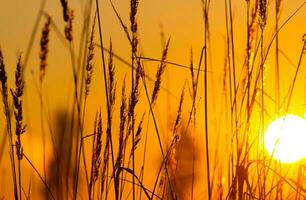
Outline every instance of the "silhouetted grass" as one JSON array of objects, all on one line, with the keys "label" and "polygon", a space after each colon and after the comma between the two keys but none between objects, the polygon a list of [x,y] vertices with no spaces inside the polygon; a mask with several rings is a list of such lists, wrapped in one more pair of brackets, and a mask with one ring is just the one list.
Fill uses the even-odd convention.
[{"label": "silhouetted grass", "polygon": [[[173,40],[168,39],[162,50],[160,58],[145,56],[141,50],[139,6],[143,1],[130,0],[129,21],[124,22],[123,13],[119,13],[113,1],[109,2],[127,41],[130,46],[125,56],[130,56],[129,61],[116,54],[116,48],[110,39],[109,46],[105,46],[103,15],[99,0],[87,0],[80,40],[76,40],[75,31],[74,11],[67,0],[57,2],[62,6],[64,28],[61,30],[45,10],[45,0],[41,5],[24,60],[19,57],[15,73],[15,89],[11,90],[12,100],[10,100],[9,89],[3,53],[0,48],[0,72],[1,90],[7,134],[1,144],[0,150],[5,149],[7,139],[10,160],[5,162],[11,170],[13,195],[16,200],[29,199],[30,194],[38,191],[25,192],[24,172],[22,162],[26,161],[41,181],[41,199],[133,199],[301,199],[306,198],[304,175],[305,166],[298,164],[297,177],[289,177],[280,162],[268,156],[264,150],[264,134],[270,115],[269,101],[274,103],[273,117],[288,113],[301,69],[306,49],[305,34],[303,39],[295,71],[286,97],[280,94],[282,65],[280,61],[280,32],[304,6],[306,1],[281,23],[280,19],[282,0],[275,0],[275,24],[269,24],[270,4],[265,0],[246,0],[245,3],[246,25],[243,29],[234,25],[234,13],[232,0],[224,0],[225,24],[225,49],[218,49],[225,52],[222,82],[218,88],[222,94],[223,100],[214,99],[215,85],[210,76],[215,72],[213,61],[218,58],[211,55],[213,43],[211,29],[214,24],[210,8],[212,0],[201,0],[203,19],[203,42],[197,65],[194,58],[194,51],[191,47],[189,66],[168,60]],[[24,152],[22,134],[26,132],[26,122],[23,115],[24,74],[41,17],[46,16],[40,39],[39,66],[39,89],[42,143],[43,173],[32,162],[31,154]],[[66,48],[70,57],[73,88],[70,92],[73,97],[72,105],[57,113],[54,125],[46,113],[48,105],[44,97],[47,92],[43,86],[48,75],[48,57],[50,50],[50,32],[54,32]],[[163,90],[170,96],[174,89],[164,87],[164,74],[169,66],[186,70],[185,83],[174,88],[182,90],[178,103],[170,101],[178,108],[172,119],[166,117],[164,110],[159,109],[163,101],[160,97]],[[266,88],[266,68],[268,57],[275,54],[275,62],[272,68],[275,78],[274,93],[270,94]],[[86,117],[89,100],[99,93],[105,98],[105,105],[95,104],[96,114],[94,121]],[[103,85],[97,90],[91,86],[98,68],[102,69]],[[118,77],[121,65],[118,61],[123,62],[131,68],[120,85]],[[235,33],[245,30],[245,47],[238,46]],[[148,62],[158,63],[155,77],[151,78],[146,67]],[[152,150],[160,155],[155,163],[149,163],[148,158]],[[157,116],[162,115],[161,120],[168,120],[171,126],[163,128]],[[47,158],[46,149],[50,142],[53,157]],[[238,58],[237,48],[245,48],[243,58]],[[267,28],[273,27],[272,37],[268,38]],[[94,125],[87,134],[86,124]],[[51,141],[47,141],[46,132],[50,132]],[[44,121],[48,122],[48,131],[44,127]],[[155,146],[151,145],[155,139],[159,143]],[[95,63],[95,59],[101,61],[101,66]],[[94,37],[96,29],[99,33],[99,37]],[[14,114],[15,126],[12,122],[12,112]],[[150,177],[149,185],[144,181]],[[84,144],[91,140],[90,146]],[[271,47],[275,43],[275,52]],[[11,132],[15,128],[15,135]],[[173,79],[178,78],[173,74]],[[85,176],[86,182],[82,181]]]}]

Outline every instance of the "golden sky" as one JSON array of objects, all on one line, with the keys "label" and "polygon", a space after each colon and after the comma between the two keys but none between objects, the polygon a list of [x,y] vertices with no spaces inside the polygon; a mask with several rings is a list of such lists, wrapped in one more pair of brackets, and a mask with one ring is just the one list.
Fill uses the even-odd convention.
[{"label": "golden sky", "polygon": [[[171,36],[168,60],[188,66],[190,61],[190,49],[193,48],[194,62],[198,62],[203,43],[203,20],[201,0],[140,0],[138,17],[139,29],[140,51],[145,56],[156,58],[160,58],[162,50],[161,32],[164,32],[165,40]],[[38,13],[41,1],[35,0],[22,1],[18,0],[1,1],[0,6],[0,46],[3,52],[10,84],[13,86],[15,64],[20,51],[25,56],[27,47]],[[210,93],[209,93],[211,125],[215,130],[219,130],[223,115],[224,105],[220,106],[223,101],[222,85],[225,50],[226,27],[224,1],[211,1],[209,20],[210,30],[209,75]],[[51,30],[49,53],[45,84],[45,97],[52,113],[69,105],[73,97],[72,88],[72,78],[69,53],[63,44],[58,38],[53,30]],[[306,7],[303,7],[297,15],[293,17],[280,33],[280,48],[282,52],[280,59],[281,73],[281,98],[285,96],[294,75],[302,45],[302,36],[306,31]],[[41,18],[27,67],[26,75],[25,120],[28,125],[26,138],[34,143],[39,140],[40,118],[39,98],[36,87],[39,71],[39,42],[45,18]],[[130,47],[122,29],[108,1],[100,1],[102,25],[105,46],[108,46],[111,38],[115,53],[129,61],[130,57]],[[168,95],[163,89],[159,98],[161,102],[167,102],[167,98],[170,98],[170,115],[175,116],[180,96],[185,80],[189,78],[189,70],[168,65],[163,85],[172,93]],[[235,37],[236,59],[239,75],[243,65],[246,46],[246,4],[244,0],[234,0],[233,5],[233,24]],[[87,132],[91,131],[96,110],[105,105],[100,52],[96,47],[94,76],[91,90],[93,94],[89,98],[89,104],[87,116],[88,121],[85,128]],[[305,81],[306,73],[305,64],[302,64],[298,78],[290,110],[293,114],[305,115]],[[70,7],[75,10],[75,21],[74,25],[75,47],[78,48],[82,24],[84,4],[88,1],[82,0],[69,1]],[[63,32],[62,8],[59,0],[55,1],[47,1],[44,11],[50,14],[59,28]],[[274,52],[269,55],[267,62],[266,85],[266,93],[274,95]],[[284,22],[305,0],[283,0],[280,24]],[[267,27],[265,31],[265,45],[271,40],[274,29],[274,1],[268,1],[269,10]],[[167,113],[163,112],[167,107],[167,103],[159,103],[156,112],[161,130],[165,136],[169,125]],[[115,60],[118,91],[121,91],[121,84],[125,76],[129,77],[130,68],[118,60]],[[124,21],[129,25],[129,0],[112,0]],[[149,62],[146,71],[150,77],[154,77],[158,64]],[[199,132],[203,132],[203,104],[199,103]],[[26,150],[33,153],[36,165],[41,161],[34,148],[25,146]],[[200,78],[199,97],[203,101],[203,74]],[[0,131],[4,128],[4,115],[0,115]],[[187,99],[185,114],[189,113],[190,101]],[[152,152],[152,160],[156,160],[159,152]],[[0,170],[8,172],[2,161]],[[270,102],[267,110],[272,111],[274,105]],[[200,144],[204,141],[203,134],[199,134]],[[274,117],[273,112],[266,121],[271,121]],[[146,107],[139,109],[139,117]],[[98,32],[96,28],[96,42],[98,37]],[[152,143],[157,144],[156,138]],[[188,91],[185,98],[189,98]],[[119,100],[115,105],[119,107]],[[213,140],[219,137],[212,136]],[[203,158],[204,154],[199,157]]]}]

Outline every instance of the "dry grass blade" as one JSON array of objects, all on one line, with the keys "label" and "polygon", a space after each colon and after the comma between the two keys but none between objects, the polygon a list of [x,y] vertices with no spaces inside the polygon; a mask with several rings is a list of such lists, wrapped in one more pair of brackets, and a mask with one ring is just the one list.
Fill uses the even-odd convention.
[{"label": "dry grass blade", "polygon": [[114,5],[112,1],[113,0],[110,0],[111,5],[113,9],[113,10],[115,13],[124,31],[126,35],[128,40],[129,40],[129,41],[131,45],[132,41],[129,33],[128,30],[127,26],[125,25],[122,19]]},{"label": "dry grass blade", "polygon": [[286,104],[285,111],[288,112],[289,106],[290,106],[292,97],[293,91],[295,87],[297,77],[299,73],[302,62],[306,48],[306,40],[305,35],[304,33],[302,40],[303,44],[299,58],[295,73],[295,75],[294,75],[291,87],[289,88],[287,106]]},{"label": "dry grass blade", "polygon": [[[163,61],[167,64],[177,67],[181,68],[190,69],[190,66],[185,65],[173,62],[167,61]],[[140,56],[138,58],[147,62],[161,62],[161,60],[159,59],[154,58],[150,57],[146,57]],[[195,68],[193,69],[199,71],[203,72],[204,70],[199,68]],[[215,72],[208,70],[206,71],[209,73],[215,73]],[[121,58],[122,62],[125,62],[122,60]],[[153,80],[148,79],[151,81]],[[119,56],[118,59],[120,59]]]},{"label": "dry grass blade", "polygon": [[37,169],[27,156],[24,154],[23,155],[23,156],[25,159],[36,173],[39,177],[41,181],[44,185],[50,195],[53,200],[55,200],[55,199],[54,195],[53,195],[51,190],[46,182]]},{"label": "dry grass blade", "polygon": [[[123,167],[119,169],[119,172],[123,171],[123,170],[130,174],[138,181],[141,188],[141,190],[142,188],[145,194],[148,199],[152,199],[148,193],[146,188],[144,187],[142,183],[136,175],[132,170],[128,168],[123,168]],[[152,193],[153,195],[151,196],[157,196]]]}]

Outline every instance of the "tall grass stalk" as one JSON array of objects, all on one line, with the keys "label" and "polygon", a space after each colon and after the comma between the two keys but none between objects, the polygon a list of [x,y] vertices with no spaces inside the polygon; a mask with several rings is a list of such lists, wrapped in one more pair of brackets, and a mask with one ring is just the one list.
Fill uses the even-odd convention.
[{"label": "tall grass stalk", "polygon": [[169,186],[170,192],[172,199],[175,199],[175,195],[169,178],[168,171],[167,167],[168,169],[167,163],[168,165],[169,160],[168,160],[172,150],[177,143],[180,138],[179,134],[178,133],[178,128],[180,124],[181,120],[181,112],[184,99],[184,95],[185,85],[182,91],[179,104],[178,112],[173,128],[172,133],[173,133],[170,145],[163,158],[162,163],[161,163],[158,171],[157,176],[152,192],[151,199],[154,197],[156,188],[157,188],[157,184],[159,183],[159,178],[161,174],[163,169],[164,169],[166,174],[166,178],[169,182]]},{"label": "tall grass stalk", "polygon": [[[138,42],[137,33],[138,26],[136,18],[138,6],[139,3],[138,0],[130,0],[130,27],[132,34],[131,52],[132,54],[131,60],[132,66],[131,74],[132,78],[132,88],[131,90],[133,94],[131,95],[131,103],[132,105],[135,97],[134,93],[137,91],[134,91],[135,86],[134,79],[134,69],[133,71],[135,59],[137,55]],[[132,164],[133,174],[135,174],[135,152],[133,146],[135,142],[134,122],[134,108],[132,108],[131,111],[131,116],[132,124],[131,129],[132,127]],[[135,199],[135,178],[133,175],[133,187],[132,185],[133,200]]]},{"label": "tall grass stalk", "polygon": [[[158,94],[161,87],[162,76],[165,70],[167,63],[166,59],[167,59],[168,50],[170,43],[170,37],[167,42],[163,51],[161,60],[159,60],[160,64],[158,70],[157,68],[156,76],[152,93],[151,98],[149,96],[146,80],[144,67],[142,67],[143,71],[142,75],[142,79],[145,91],[148,104],[150,111],[149,115],[148,122],[149,123],[150,116],[152,115],[155,131],[157,135],[158,140],[161,153],[163,159],[165,159],[165,153],[164,155],[163,145],[162,145],[159,131],[155,115],[153,110],[156,102],[157,100]],[[141,171],[141,180],[142,180],[144,172],[145,159],[146,155],[145,155],[147,150],[146,141],[145,143],[145,147],[142,164]],[[173,196],[173,188],[168,172],[167,166],[165,164],[165,171],[169,185],[170,191]],[[159,178],[159,174],[158,172],[156,180],[154,184],[153,194],[154,194],[156,186],[158,182]],[[138,57],[138,63],[140,66],[140,59],[143,57]],[[147,139],[147,134],[146,137]]]},{"label": "tall grass stalk", "polygon": [[[109,129],[111,126],[111,119],[110,121],[111,116],[110,103],[110,99],[108,89],[107,77],[105,60],[104,55],[103,43],[102,30],[102,26],[100,14],[99,5],[99,0],[96,0],[96,7],[98,22],[99,38],[101,49],[101,57],[102,61],[103,69],[104,80],[105,94],[107,105],[107,125]],[[115,165],[113,148],[113,144],[111,130],[110,128],[109,131],[107,133],[107,142],[110,146],[110,148],[112,163],[113,170],[115,169]],[[116,200],[118,200],[119,196],[118,189],[116,186],[115,180],[114,182],[115,196]]]},{"label": "tall grass stalk", "polygon": [[[92,28],[90,26],[91,17],[93,0],[88,0],[88,1],[85,6],[84,13],[83,17],[84,17],[81,35],[81,39],[80,39],[78,55],[77,64],[77,73],[80,78],[81,82],[80,83],[80,91],[79,100],[81,105],[83,104],[85,92],[82,88],[84,86],[85,78],[85,66],[87,61],[88,53],[88,49],[85,45],[91,40],[91,36],[90,29],[92,32]],[[93,20],[95,22],[96,15],[96,11]]]},{"label": "tall grass stalk", "polygon": [[21,166],[21,162],[23,155],[23,148],[21,140],[21,136],[24,132],[25,134],[26,125],[24,125],[23,118],[23,106],[22,99],[24,87],[24,82],[22,72],[23,74],[21,63],[21,56],[20,56],[16,67],[15,76],[15,91],[11,90],[11,93],[13,97],[14,108],[14,113],[16,124],[15,128],[15,132],[17,139],[15,143],[17,159],[18,161],[18,169],[19,189],[19,199],[21,200],[22,198],[22,194],[21,196],[22,190],[22,181]]},{"label": "tall grass stalk", "polygon": [[[261,36],[260,34],[261,39],[261,43],[260,47],[261,57],[260,65],[261,71],[261,131],[258,133],[262,136],[258,137],[261,139],[259,141],[262,145],[262,149],[264,149],[264,133],[265,127],[264,116],[265,118],[264,112],[265,114],[264,108],[265,104],[264,99],[264,69],[265,65],[264,56],[264,31],[266,26],[267,20],[267,1],[265,0],[260,0],[259,3],[259,14],[260,18],[259,19],[259,23],[261,31]],[[265,165],[264,164],[261,170],[260,169],[259,178],[260,181],[260,177],[263,177],[262,185],[259,189],[259,193],[260,197],[264,197],[264,196],[266,192],[266,172]],[[263,162],[265,162],[265,158],[264,151],[262,154]],[[261,174],[262,172],[263,170],[263,174]]]},{"label": "tall grass stalk", "polygon": [[83,128],[81,116],[81,107],[79,97],[80,93],[78,90],[79,81],[77,68],[76,63],[76,57],[73,42],[73,29],[74,11],[68,7],[68,2],[64,0],[60,2],[62,2],[63,12],[64,21],[66,22],[65,29],[65,36],[67,40],[69,43],[69,50],[71,58],[71,63],[73,75],[74,91],[73,111],[72,115],[71,128],[71,132],[73,132],[74,128],[75,109],[77,109],[76,115],[77,121],[76,123],[78,128],[77,135],[76,150],[76,165],[74,185],[73,194],[73,199],[77,198],[78,185],[79,181],[79,171],[82,151],[83,143],[82,145],[83,132]]},{"label": "tall grass stalk", "polygon": [[18,198],[17,177],[15,163],[14,153],[13,144],[13,140],[11,122],[11,118],[10,120],[11,115],[8,100],[8,93],[7,78],[4,60],[1,48],[0,49],[0,73],[1,89],[2,99],[4,107],[4,112],[6,120],[6,126],[9,142],[10,161],[11,165],[13,183],[14,195],[15,200],[18,200]]},{"label": "tall grass stalk", "polygon": [[211,193],[212,193],[211,189],[210,176],[210,171],[209,150],[209,146],[208,125],[208,81],[207,77],[208,63],[207,58],[208,60],[208,48],[209,28],[209,19],[208,14],[209,16],[209,10],[210,0],[202,0],[203,11],[204,29],[204,44],[205,48],[204,55],[204,103],[205,123],[205,140],[206,160],[207,180],[207,185],[208,199],[211,200],[212,196]]},{"label": "tall grass stalk", "polygon": [[99,176],[99,170],[101,162],[101,158],[100,158],[102,147],[102,121],[101,110],[99,114],[100,115],[96,115],[94,126],[94,134],[93,145],[92,150],[93,148],[92,156],[92,160],[90,177],[89,190],[89,199],[94,199],[94,192],[95,182],[98,180]]},{"label": "tall grass stalk", "polygon": [[41,0],[41,2],[38,14],[37,15],[36,19],[31,35],[27,48],[27,50],[25,54],[25,57],[23,63],[24,71],[26,71],[27,64],[31,53],[35,38],[36,34],[38,30],[38,27],[40,23],[42,16],[44,10],[46,5],[47,0]]},{"label": "tall grass stalk", "polygon": [[44,185],[50,195],[53,200],[55,200],[55,198],[53,194],[52,193],[52,192],[47,183],[37,169],[31,161],[26,154],[22,153],[23,158],[24,157],[31,167],[36,173],[39,177],[41,181]]},{"label": "tall grass stalk", "polygon": [[[85,75],[84,74],[85,77],[81,81],[85,83],[84,88],[84,101],[83,105],[82,122],[81,121],[82,127],[84,127],[85,121],[85,117],[87,101],[89,95],[91,82],[92,82],[93,71],[93,67],[94,49],[94,31],[96,16],[95,16],[93,20],[92,28],[90,38],[88,43],[88,47],[85,49],[88,49],[87,54],[86,60],[86,64],[84,65],[84,69],[81,71],[84,71]],[[88,177],[86,163],[85,150],[86,149],[82,148],[83,161],[87,184],[88,186],[88,190],[89,196],[91,195],[90,190],[89,180]],[[81,143],[83,143],[84,139],[84,137],[83,136]],[[83,85],[81,82],[81,86]]]},{"label": "tall grass stalk", "polygon": [[[277,33],[275,40],[275,67],[276,65],[275,74],[276,79],[275,82],[275,92],[276,108],[276,112],[279,113],[280,105],[280,72],[279,53],[279,36]],[[275,31],[277,31],[279,26],[280,11],[281,7],[282,0],[275,0]]]},{"label": "tall grass stalk", "polygon": [[42,36],[40,42],[40,56],[39,54],[40,60],[40,67],[39,86],[40,108],[40,115],[41,131],[43,143],[43,161],[44,175],[45,180],[46,178],[46,135],[44,129],[43,100],[43,81],[45,76],[47,65],[48,46],[49,40],[50,25],[51,21],[51,17],[49,15],[42,31]]},{"label": "tall grass stalk", "polygon": [[[230,30],[228,16],[228,1],[226,0],[224,2],[225,8],[225,12],[226,32],[226,43],[227,53],[226,58],[228,67],[229,85],[229,93],[230,99],[229,97],[230,109],[230,118],[231,132],[233,133],[235,129],[234,123],[234,119],[232,106],[233,102],[233,94],[232,90],[233,86],[232,79],[232,69],[231,64],[232,64],[231,60],[230,49]],[[230,147],[231,145],[231,150],[229,166],[228,184],[228,188],[230,188],[231,182],[233,182],[234,172],[234,156],[233,158],[234,150],[234,146],[233,141],[231,136]],[[234,196],[235,192],[233,192],[231,196]]]},{"label": "tall grass stalk", "polygon": [[285,109],[287,113],[291,102],[292,97],[296,82],[297,77],[299,73],[303,57],[304,57],[306,46],[306,42],[305,35],[303,36],[304,38],[302,39],[303,43],[300,54],[298,61],[298,62],[294,76],[291,87],[290,86],[289,91],[288,99]]}]

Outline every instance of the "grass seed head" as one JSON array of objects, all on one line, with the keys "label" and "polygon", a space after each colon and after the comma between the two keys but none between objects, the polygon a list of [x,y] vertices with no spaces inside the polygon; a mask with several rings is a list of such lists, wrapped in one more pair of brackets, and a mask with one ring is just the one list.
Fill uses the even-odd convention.
[{"label": "grass seed head", "polygon": [[120,114],[120,122],[119,139],[119,149],[118,153],[117,164],[120,166],[122,162],[123,158],[124,139],[125,135],[124,136],[126,126],[127,114],[127,108],[126,91],[125,93],[126,88],[125,83],[125,79],[124,79],[122,87],[121,99]]},{"label": "grass seed head", "polygon": [[306,53],[306,34],[304,34],[302,38],[302,40],[304,44],[304,51],[303,51],[305,55]]},{"label": "grass seed head", "polygon": [[262,29],[264,29],[265,25],[266,27],[267,15],[267,0],[259,0],[259,12],[260,20],[259,22]]},{"label": "grass seed head", "polygon": [[154,105],[157,99],[158,94],[160,89],[162,78],[162,76],[164,72],[166,67],[166,63],[165,62],[167,58],[168,50],[170,42],[170,37],[165,48],[163,51],[162,56],[161,62],[159,67],[156,73],[156,79],[154,84],[154,88],[152,94],[151,100],[151,104]]},{"label": "grass seed head", "polygon": [[2,89],[2,94],[3,102],[6,98],[7,100],[7,77],[5,67],[4,60],[1,48],[0,49],[0,78]]},{"label": "grass seed head", "polygon": [[67,0],[61,0],[61,4],[63,9],[63,18],[65,22],[68,22],[69,18],[69,9]]},{"label": "grass seed head", "polygon": [[109,98],[110,102],[111,112],[113,112],[114,105],[115,103],[116,91],[115,74],[115,68],[113,60],[113,54],[112,43],[110,40],[110,45],[109,49],[110,49],[109,53],[108,68],[108,76],[109,80],[107,81],[109,82],[108,84],[109,90],[108,88],[109,94]]},{"label": "grass seed head", "polygon": [[22,99],[24,87],[23,75],[21,74],[23,73],[21,63],[21,55],[18,60],[18,61],[15,73],[15,91],[11,90],[11,91],[13,98],[14,107],[15,109],[14,114],[16,122],[16,129],[15,133],[17,137],[17,141],[15,142],[17,151],[16,151],[18,160],[21,160],[23,156],[23,150],[20,137],[25,131],[26,127],[27,126],[23,124],[23,110]]},{"label": "grass seed head", "polygon": [[40,55],[39,53],[40,61],[40,82],[42,82],[44,78],[46,72],[47,62],[48,49],[49,37],[50,28],[51,20],[51,16],[48,16],[47,20],[42,31],[42,34],[40,42]]},{"label": "grass seed head", "polygon": [[73,38],[73,24],[74,14],[74,10],[69,10],[69,18],[65,26],[65,35],[66,39],[70,42],[72,42]]},{"label": "grass seed head", "polygon": [[85,97],[86,99],[89,93],[90,87],[90,86],[92,78],[93,70],[93,66],[94,48],[94,33],[95,19],[94,17],[94,21],[92,26],[92,30],[89,43],[88,50],[86,65],[86,69],[85,86]]}]

